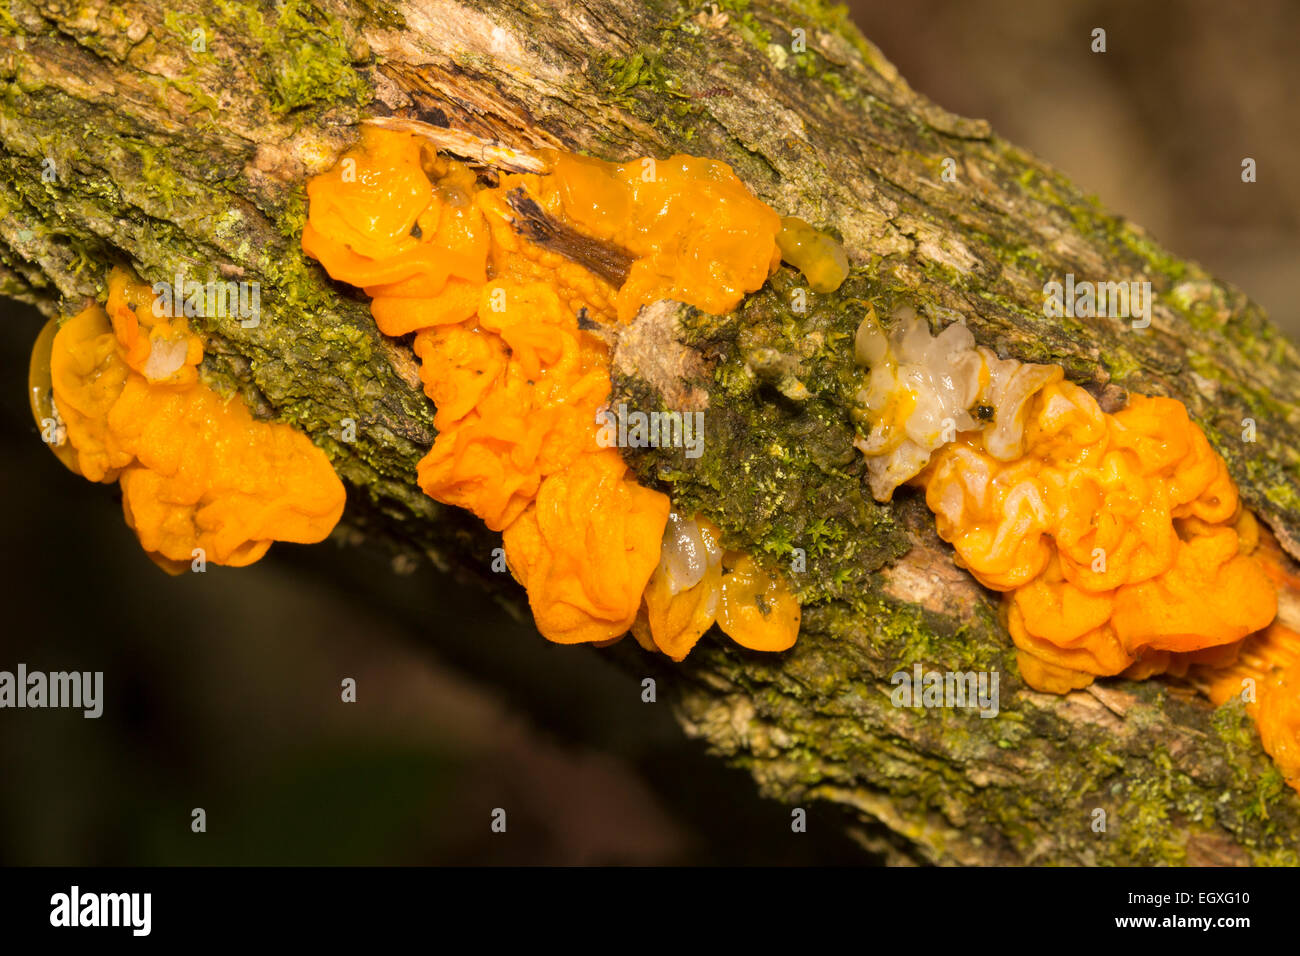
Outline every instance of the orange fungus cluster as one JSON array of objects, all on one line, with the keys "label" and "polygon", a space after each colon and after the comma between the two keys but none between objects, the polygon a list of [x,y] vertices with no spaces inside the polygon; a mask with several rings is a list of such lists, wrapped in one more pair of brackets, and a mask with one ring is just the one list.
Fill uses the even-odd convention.
[{"label": "orange fungus cluster", "polygon": [[[953,545],[957,561],[983,584],[1004,594],[1003,609],[1024,680],[1035,689],[1061,694],[1084,687],[1100,676],[1123,675],[1137,680],[1163,673],[1195,680],[1217,704],[1240,692],[1246,678],[1265,747],[1293,786],[1300,786],[1300,637],[1276,621],[1279,590],[1300,597],[1300,582],[1290,579],[1276,544],[1242,505],[1224,462],[1178,400],[1131,394],[1125,407],[1107,414],[1088,391],[1065,380],[1059,367],[1023,365],[972,351],[959,341],[950,347],[923,328],[911,330],[913,352],[952,365],[954,382],[971,380],[957,405],[979,409],[955,435],[923,445],[912,481],[923,488],[940,536]],[[902,422],[881,418],[882,438],[863,451],[883,476],[890,429],[909,436],[925,431],[910,418],[932,412],[937,400],[911,386],[899,400],[877,395],[877,406],[901,409]],[[990,387],[1007,375],[1027,386],[1017,391]],[[868,357],[888,372],[888,347]]]},{"label": "orange fungus cluster", "polygon": [[1237,642],[1171,661],[1171,671],[1192,681],[1218,706],[1236,697],[1242,700],[1257,722],[1263,745],[1289,784],[1300,792],[1300,632],[1300,578],[1271,535],[1260,527],[1256,553],[1268,577],[1285,601],[1285,610],[1268,627]]},{"label": "orange fungus cluster", "polygon": [[239,397],[224,398],[201,383],[196,369],[204,354],[201,340],[188,329],[186,318],[155,314],[153,291],[118,268],[110,273],[107,306],[92,305],[59,325],[52,321],[38,338],[31,362],[32,409],[48,443],[68,468],[95,482],[120,482],[125,517],[154,561],[173,573],[189,568],[196,559],[241,567],[259,559],[274,540],[308,543],[324,539],[340,518],[346,495],[325,454],[291,426],[255,420]]},{"label": "orange fungus cluster", "polygon": [[714,622],[738,644],[756,651],[784,651],[795,644],[801,620],[801,606],[780,575],[759,567],[747,554],[722,549],[720,530],[705,518],[686,519],[673,512],[664,538],[659,562],[644,593],[642,611],[633,625],[633,635],[647,650],[658,650],[680,662]]},{"label": "orange fungus cluster", "polygon": [[[334,278],[365,289],[377,327],[390,337],[411,334],[425,391],[436,407],[437,439],[418,467],[419,486],[435,500],[469,510],[502,535],[507,564],[525,588],[539,631],[560,643],[609,643],[631,630],[680,659],[714,620],[714,615],[685,610],[676,591],[655,586],[671,510],[668,497],[635,481],[618,451],[598,442],[597,414],[610,398],[609,353],[598,326],[630,322],[642,306],[668,297],[713,312],[727,312],[766,281],[779,262],[780,217],[753,196],[725,164],[686,156],[616,165],[554,151],[541,152],[544,174],[475,170],[407,132],[366,127],[360,145],[308,185],[309,213],[301,244]],[[798,623],[797,601],[781,584],[777,598],[756,586],[742,593],[736,585],[731,635],[749,646],[788,647],[794,640],[767,636],[777,620]]]},{"label": "orange fungus cluster", "polygon": [[1276,595],[1258,560],[1252,557],[1254,520],[1242,510],[1225,465],[1177,400],[1132,395],[1126,408],[1106,415],[1087,391],[1062,379],[1045,384],[1027,405],[1021,455],[1005,462],[987,453],[981,432],[966,433],[940,449],[920,477],[941,536],[953,543],[960,561],[985,585],[1008,594],[1005,611],[1024,677],[1033,687],[1060,692],[1087,685],[1095,677],[1129,672],[1142,677],[1167,666],[1168,654],[1192,652],[1228,644],[1266,626],[1276,614]]}]

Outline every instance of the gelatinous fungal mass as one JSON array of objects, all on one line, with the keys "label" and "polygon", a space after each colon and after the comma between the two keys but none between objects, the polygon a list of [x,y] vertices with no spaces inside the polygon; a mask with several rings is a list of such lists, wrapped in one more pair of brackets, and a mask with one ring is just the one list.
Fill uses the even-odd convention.
[{"label": "gelatinous fungal mass", "polygon": [[33,411],[52,448],[64,464],[91,481],[120,483],[125,518],[152,559],[172,574],[190,568],[196,556],[217,564],[243,566],[259,559],[275,540],[310,543],[325,539],[341,516],[346,493],[324,453],[289,425],[255,420],[239,396],[223,397],[202,384],[196,371],[204,353],[201,338],[189,331],[185,318],[155,314],[153,291],[118,268],[111,271],[106,307],[92,305],[59,325],[53,320],[36,340],[31,367]]},{"label": "gelatinous fungal mass", "polygon": [[716,526],[675,516],[667,496],[634,480],[618,451],[598,442],[598,416],[610,395],[608,347],[594,329],[632,321],[641,307],[668,298],[714,313],[728,312],[764,283],[780,263],[781,220],[722,163],[688,156],[614,164],[551,150],[540,152],[545,173],[478,172],[408,132],[371,127],[335,168],[308,183],[309,213],[301,244],[334,278],[365,289],[378,328],[390,337],[412,334],[425,391],[436,407],[437,439],[418,467],[418,484],[435,500],[469,510],[502,535],[508,566],[526,589],[536,625],[545,638],[562,643],[607,643],[631,630],[643,644],[681,660],[715,621],[739,644],[765,650],[786,650],[798,634],[800,605],[782,578],[743,555],[722,551]]},{"label": "gelatinous fungal mass", "polygon": [[[1285,780],[1300,792],[1300,635],[1295,629],[1294,615],[1284,624],[1281,619],[1240,641],[1197,654],[1171,655],[1165,671],[1180,676],[1185,676],[1218,706],[1235,697],[1243,699],[1258,725],[1264,749],[1272,756]],[[1300,593],[1300,579],[1289,568],[1275,539],[1261,527],[1252,526],[1247,533],[1259,533],[1255,551],[1272,583],[1292,603]]]},{"label": "gelatinous fungal mass", "polygon": [[723,550],[718,526],[700,516],[689,520],[672,512],[658,564],[645,591],[642,613],[632,627],[635,638],[649,650],[657,649],[675,660],[681,661],[714,622],[737,643],[752,650],[781,651],[792,647],[798,636],[802,608],[781,575],[758,566],[751,558],[740,552]]},{"label": "gelatinous fungal mass", "polygon": [[[426,393],[436,406],[437,439],[418,467],[418,483],[435,500],[470,510],[503,536],[507,564],[526,589],[538,630],[553,642],[606,644],[630,631],[642,646],[681,661],[714,623],[744,647],[775,652],[791,647],[798,635],[801,608],[783,576],[724,546],[714,523],[677,512],[667,496],[634,480],[618,451],[597,441],[597,420],[610,395],[609,353],[599,327],[631,323],[643,306],[668,298],[723,314],[763,285],[783,258],[803,271],[813,292],[834,291],[849,272],[845,253],[829,236],[766,207],[720,162],[683,156],[615,164],[553,151],[539,153],[540,173],[474,169],[408,132],[371,127],[334,169],[309,183],[310,212],[302,243],[334,278],[366,289],[379,330],[391,336],[411,335]],[[999,358],[958,321],[933,334],[927,320],[904,306],[883,323],[869,311],[853,342],[858,362],[869,368],[857,397],[868,483],[884,502],[905,482],[919,486],[959,564],[1003,597],[1003,610],[1025,680],[1035,689],[1062,694],[1104,676],[1182,675],[1219,701],[1244,679],[1259,691],[1251,700],[1265,746],[1294,786],[1300,761],[1295,634],[1275,622],[1281,560],[1269,560],[1269,538],[1241,505],[1224,463],[1177,400],[1137,395],[1111,414],[1055,367]]]},{"label": "gelatinous fungal mass", "polygon": [[[1220,689],[1241,671],[1240,648],[1260,685],[1257,712],[1264,744],[1295,786],[1300,727],[1294,702],[1280,688],[1295,689],[1293,634],[1275,623],[1281,554],[1261,555],[1261,528],[1241,503],[1225,464],[1178,400],[1130,394],[1126,407],[1108,415],[1088,391],[1065,380],[1060,367],[1005,361],[981,347],[959,321],[932,336],[928,323],[907,307],[895,311],[888,333],[872,313],[860,324],[855,343],[857,359],[870,369],[859,399],[871,424],[869,435],[856,444],[866,458],[874,496],[886,501],[904,481],[921,486],[941,537],[953,545],[957,561],[987,587],[1003,593],[1003,609],[1024,679],[1037,690],[1063,693],[1086,686],[1097,677],[1121,674],[1138,680],[1159,673],[1185,674],[1195,664],[1201,681]],[[1214,667],[1230,667],[1224,678],[1213,678]]]}]

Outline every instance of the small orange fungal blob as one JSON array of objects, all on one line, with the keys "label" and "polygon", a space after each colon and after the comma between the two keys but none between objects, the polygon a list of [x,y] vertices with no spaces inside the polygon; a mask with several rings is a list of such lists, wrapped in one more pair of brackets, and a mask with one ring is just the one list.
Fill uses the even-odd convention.
[{"label": "small orange fungal blob", "polygon": [[314,543],[327,536],[341,516],[345,493],[326,456],[301,433],[287,425],[256,421],[239,397],[224,398],[200,383],[196,370],[203,353],[201,340],[189,331],[183,318],[170,318],[155,311],[152,291],[119,268],[110,272],[107,311],[95,304],[66,320],[46,344],[44,334],[33,351],[33,365],[48,363],[51,399],[65,425],[69,466],[90,480],[120,482],[125,518],[148,554],[172,573],[189,567],[198,549],[212,563],[240,566],[259,559],[274,540]]},{"label": "small orange fungal blob", "polygon": [[43,327],[34,343],[29,364],[28,389],[31,412],[42,439],[61,462],[71,471],[80,474],[76,449],[67,438],[67,427],[54,399],[50,364],[53,342],[58,329],[58,320],[52,318]]},{"label": "small orange fungal blob", "polygon": [[651,644],[674,660],[683,660],[703,635],[716,621],[721,594],[723,553],[719,528],[701,517],[688,523],[675,513],[670,515],[658,564],[644,593],[644,607]]},{"label": "small orange fungal blob", "polygon": [[793,646],[798,635],[801,619],[801,606],[779,573],[760,567],[749,555],[729,553],[724,561],[725,568],[721,584],[721,598],[718,622],[723,631],[740,645],[753,650],[766,651],[784,651]]},{"label": "small orange fungal blob", "polygon": [[1274,760],[1287,783],[1300,793],[1300,667],[1290,667],[1271,676],[1261,688],[1257,713],[1257,721],[1264,749]]},{"label": "small orange fungal blob", "polygon": [[833,237],[816,229],[804,220],[794,217],[783,217],[777,240],[782,258],[800,270],[808,280],[811,290],[818,293],[829,293],[837,290],[849,274],[849,261],[844,249]]},{"label": "small orange fungal blob", "polygon": [[698,516],[690,521],[672,512],[664,535],[659,564],[645,589],[640,639],[676,660],[682,660],[714,623],[738,644],[753,650],[784,651],[796,643],[802,609],[782,574],[763,568],[744,553],[723,549],[720,531],[711,521]]},{"label": "small orange fungal blob", "polygon": [[543,482],[535,502],[505,529],[503,537],[507,562],[517,579],[525,586],[538,628],[548,639],[561,643],[603,642],[627,632],[635,619],[645,587],[659,560],[659,545],[670,507],[666,496],[625,478],[626,465],[615,449],[604,449],[581,457]]},{"label": "small orange fungal blob", "polygon": [[733,310],[745,295],[760,288],[781,261],[776,239],[781,227],[780,216],[752,195],[726,163],[678,154],[660,161],[647,158],[621,164],[611,164],[548,150],[551,173],[541,184],[541,205],[588,235],[627,250],[635,258],[625,283],[618,290],[615,301],[619,321],[632,321],[640,307],[661,299],[673,299],[719,315]]}]

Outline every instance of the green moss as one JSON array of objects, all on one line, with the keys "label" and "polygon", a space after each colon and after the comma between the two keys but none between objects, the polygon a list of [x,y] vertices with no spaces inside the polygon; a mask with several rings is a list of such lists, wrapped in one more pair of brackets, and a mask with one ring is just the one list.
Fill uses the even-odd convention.
[{"label": "green moss", "polygon": [[1106,834],[1115,844],[1124,859],[1138,865],[1185,865],[1187,858],[1187,831],[1173,823],[1169,814],[1170,797],[1168,755],[1162,753],[1157,769],[1161,776],[1135,778],[1116,786],[1123,801],[1108,817]]},{"label": "green moss", "polygon": [[1300,510],[1300,494],[1293,483],[1268,485],[1264,492],[1264,497],[1282,510],[1293,513]]},{"label": "green moss", "polygon": [[159,201],[166,212],[171,213],[176,207],[176,200],[187,192],[176,173],[173,165],[165,155],[160,155],[160,150],[145,143],[124,143],[138,158],[139,179]]},{"label": "green moss", "polygon": [[[213,68],[208,62],[211,55],[210,46],[216,38],[214,26],[208,18],[195,11],[182,12],[169,8],[164,14],[163,25],[170,34],[173,42],[183,49],[182,59],[187,65],[183,73],[162,78],[167,86],[180,92],[189,98],[192,111],[206,110],[212,119],[217,119],[220,112],[219,101],[206,91],[203,81],[204,70]],[[196,30],[202,30],[204,51],[194,50]]]},{"label": "green moss", "polygon": [[340,20],[301,0],[292,0],[280,5],[274,26],[262,40],[270,67],[272,111],[283,113],[318,103],[348,100],[364,103],[370,98],[369,86],[352,66],[351,58]]},{"label": "green moss", "polygon": [[1110,375],[1112,380],[1117,383],[1122,384],[1142,370],[1142,362],[1128,350],[1120,347],[1114,347],[1103,353],[1101,357],[1102,363]]},{"label": "green moss", "polygon": [[821,0],[793,0],[792,6],[804,23],[796,23],[795,26],[804,25],[810,37],[814,30],[822,30],[837,36],[846,41],[861,57],[865,65],[870,69],[887,76],[894,72],[892,65],[882,56],[879,50],[868,41],[853,20],[848,5]]},{"label": "green moss", "polygon": [[1166,287],[1178,282],[1188,275],[1189,265],[1172,255],[1127,221],[1106,212],[1097,197],[1083,194],[1059,172],[1041,166],[1032,157],[1008,145],[1003,151],[1004,158],[1011,164],[1022,166],[1014,179],[1029,197],[1035,201],[1061,210],[1070,220],[1080,235],[1114,249],[1126,251],[1147,270],[1164,280],[1161,284]]},{"label": "green moss", "polygon": [[[1202,377],[1219,383],[1232,389],[1238,402],[1255,419],[1258,426],[1268,422],[1283,422],[1290,416],[1290,408],[1264,389],[1258,388],[1234,378],[1213,355],[1201,353],[1189,353],[1186,358],[1187,366]],[[1235,424],[1240,425],[1239,419]]]},{"label": "green moss", "polygon": [[195,24],[205,29],[209,51],[219,40],[236,49],[246,44],[257,50],[244,61],[267,94],[272,113],[282,115],[308,107],[319,107],[338,102],[364,104],[371,97],[370,84],[354,66],[354,53],[361,53],[355,30],[321,8],[303,0],[284,0],[272,9],[218,0],[208,20],[198,24],[198,17],[189,11],[168,14],[166,24],[188,47]]},{"label": "green moss", "polygon": [[701,15],[710,16],[716,11],[727,16],[727,28],[734,30],[750,45],[764,51],[771,40],[771,33],[753,12],[750,0],[689,0],[680,4],[675,14],[663,24],[666,32],[684,29],[693,34],[699,30],[694,18]]},{"label": "green moss", "polygon": [[[705,514],[720,524],[727,544],[763,557],[776,566],[788,569],[793,547],[805,549],[808,570],[795,583],[805,604],[869,592],[872,573],[907,550],[907,540],[888,510],[863,491],[861,458],[852,447],[855,430],[841,401],[853,360],[847,333],[856,320],[832,297],[816,297],[806,315],[795,314],[787,307],[790,276],[783,276],[745,302],[739,312],[721,318],[686,309],[682,321],[687,343],[719,357],[708,382],[699,383],[714,396],[705,415],[705,443],[700,459],[686,459],[678,448],[630,450],[627,455],[640,476],[669,492],[680,509]],[[614,402],[627,401],[631,408],[661,411],[661,399],[635,380],[616,378]],[[797,380],[802,400],[791,400],[778,386]]]},{"label": "green moss", "polygon": [[606,92],[606,99],[624,108],[644,116],[656,127],[663,130],[678,143],[687,143],[695,138],[696,132],[694,123],[704,112],[682,88],[661,53],[646,54],[639,52],[629,57],[607,57],[591,75]]},{"label": "green moss", "polygon": [[1293,801],[1294,795],[1289,789],[1274,764],[1265,757],[1260,757],[1261,747],[1257,729],[1241,698],[1236,695],[1214,712],[1210,723],[1224,752],[1233,777],[1234,789],[1251,794],[1251,799],[1243,804],[1238,801],[1240,821],[1260,824],[1261,839],[1255,842],[1266,853],[1287,846],[1287,833],[1276,826],[1270,815],[1270,809],[1283,801]]}]

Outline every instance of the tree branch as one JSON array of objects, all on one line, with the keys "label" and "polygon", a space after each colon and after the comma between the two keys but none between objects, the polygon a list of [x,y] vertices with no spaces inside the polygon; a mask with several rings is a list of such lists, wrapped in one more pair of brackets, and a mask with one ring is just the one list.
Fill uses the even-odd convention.
[{"label": "tree branch", "polygon": [[[204,319],[206,381],[241,392],[256,412],[297,424],[328,452],[350,487],[350,522],[518,598],[518,590],[487,569],[496,539],[469,516],[436,504],[417,489],[414,467],[436,434],[407,343],[380,336],[359,296],[330,282],[299,250],[307,177],[331,166],[365,117],[401,114],[526,149],[552,145],[612,159],[683,151],[724,160],[771,206],[839,233],[856,269],[842,288],[797,314],[787,306],[798,276],[785,268],[733,316],[710,317],[689,309],[650,309],[617,346],[618,391],[625,401],[708,408],[705,456],[686,463],[647,451],[633,460],[641,475],[721,523],[730,545],[781,556],[805,548],[803,635],[791,653],[763,656],[707,639],[681,667],[626,653],[625,660],[673,689],[684,726],[752,775],[764,793],[790,802],[827,801],[851,809],[861,843],[893,860],[945,862],[1295,862],[1300,800],[1283,786],[1240,708],[1214,710],[1173,684],[1114,681],[1061,699],[1025,688],[991,597],[953,564],[921,502],[906,495],[887,507],[865,495],[851,438],[852,334],[867,300],[886,310],[899,301],[962,313],[979,342],[1017,360],[1060,363],[1072,379],[1110,396],[1124,388],[1179,397],[1227,460],[1244,496],[1292,555],[1300,554],[1300,384],[1296,350],[1245,296],[1163,250],[1136,226],[1108,214],[1052,169],[994,135],[985,123],[953,116],[912,91],[876,48],[818,0],[757,0],[746,5],[596,0],[369,3],[365,0],[269,3],[136,0],[124,7],[16,0],[0,13],[0,63],[6,88],[0,119],[0,291],[55,314],[101,291],[105,264],[126,261],[147,279],[235,277],[262,283],[262,322],[251,329],[230,318]],[[997,670],[1002,676],[1001,713],[991,720],[960,710],[907,710],[890,705],[888,675],[918,663],[940,670]],[[1152,283],[1152,325],[1139,331],[1123,320],[1044,319],[1042,286],[1065,275]],[[1095,807],[1109,813],[1105,836],[1088,827]],[[1240,441],[1245,418],[1257,423],[1257,442]],[[341,440],[345,418],[357,422],[357,442]]]}]

